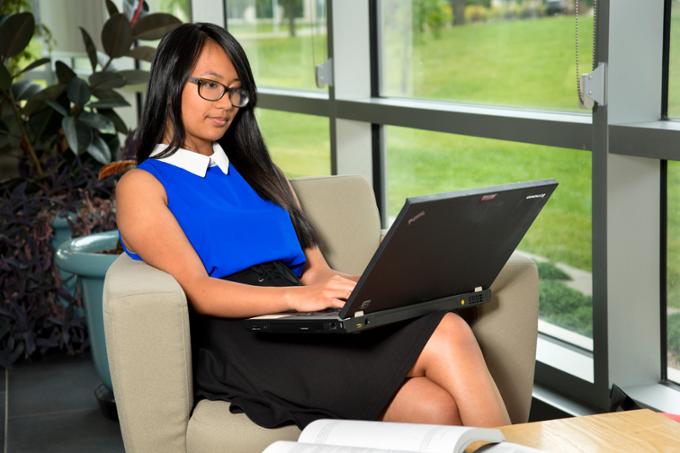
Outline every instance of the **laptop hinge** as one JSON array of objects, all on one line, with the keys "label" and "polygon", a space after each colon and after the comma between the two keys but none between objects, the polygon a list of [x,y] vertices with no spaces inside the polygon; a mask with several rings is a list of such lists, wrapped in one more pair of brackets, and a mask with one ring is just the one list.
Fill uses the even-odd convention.
[{"label": "laptop hinge", "polygon": [[477,286],[479,287],[475,287],[474,292],[481,292],[483,291],[483,287],[481,286]]},{"label": "laptop hinge", "polygon": [[358,311],[354,313],[354,317],[360,317],[364,316],[364,311]]}]

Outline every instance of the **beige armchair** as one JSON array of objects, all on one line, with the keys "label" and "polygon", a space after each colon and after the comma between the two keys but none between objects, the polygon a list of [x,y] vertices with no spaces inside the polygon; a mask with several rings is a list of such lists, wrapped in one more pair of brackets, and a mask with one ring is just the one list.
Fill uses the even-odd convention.
[{"label": "beige armchair", "polygon": [[[127,453],[259,452],[272,442],[281,439],[296,439],[299,433],[296,427],[265,429],[253,423],[243,414],[231,414],[225,402],[202,401],[193,408],[190,336],[186,296],[172,276],[122,254],[110,268],[106,276],[104,291],[104,319],[109,362],[122,435]],[[473,328],[514,423],[527,421],[533,381],[537,331],[538,303],[538,279],[535,264],[525,257],[513,255],[493,284],[493,300],[481,307]],[[333,267],[344,272],[361,273],[382,238],[378,213],[372,190],[363,178],[356,176],[334,176],[293,180],[292,184],[305,211],[320,232],[324,255]]]}]

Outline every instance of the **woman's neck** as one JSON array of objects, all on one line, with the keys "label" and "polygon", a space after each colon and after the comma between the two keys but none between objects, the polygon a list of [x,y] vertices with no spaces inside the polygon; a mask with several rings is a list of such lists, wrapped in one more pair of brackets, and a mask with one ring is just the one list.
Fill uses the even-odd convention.
[{"label": "woman's neck", "polygon": [[[197,143],[193,140],[187,139],[181,147],[188,150],[204,155],[209,156],[213,154],[212,143],[208,142],[203,142]],[[168,145],[171,141],[168,136],[163,138],[162,143]]]}]

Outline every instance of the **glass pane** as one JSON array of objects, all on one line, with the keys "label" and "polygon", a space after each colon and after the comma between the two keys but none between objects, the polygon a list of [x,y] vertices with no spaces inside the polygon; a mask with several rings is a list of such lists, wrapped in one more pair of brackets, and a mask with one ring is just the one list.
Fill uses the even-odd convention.
[{"label": "glass pane", "polygon": [[153,13],[162,12],[172,14],[184,22],[191,22],[190,11],[190,0],[145,0],[149,6],[149,11]]},{"label": "glass pane", "polygon": [[315,66],[324,62],[327,54],[326,41],[326,0],[321,0],[228,0],[228,29],[239,41],[246,51],[258,86],[318,90],[315,84]]},{"label": "glass pane", "polygon": [[668,111],[668,116],[675,118],[680,117],[680,82],[677,80],[680,75],[680,0],[673,0],[671,10],[670,44],[669,67],[669,88]]},{"label": "glass pane", "polygon": [[[386,96],[427,98],[475,103],[533,107],[575,111],[579,109],[576,88],[576,20],[572,1],[508,0],[382,0],[380,9],[382,30],[382,94]],[[581,13],[579,17],[580,57],[580,73],[590,72],[592,63],[592,0],[581,0]]]},{"label": "glass pane", "polygon": [[387,154],[386,158],[388,207],[389,215],[394,218],[403,204],[405,197],[538,179],[555,178],[560,185],[519,246],[520,251],[530,255],[538,264],[540,279],[540,303],[541,331],[592,350],[592,324],[591,195],[591,153],[572,150],[392,127],[386,127]]},{"label": "glass pane", "polygon": [[668,162],[667,203],[667,352],[668,376],[680,383],[680,162]]},{"label": "glass pane", "polygon": [[329,122],[328,118],[261,109],[257,109],[256,114],[259,124],[273,160],[284,172],[290,178],[304,176],[317,176],[330,175],[330,155]]}]

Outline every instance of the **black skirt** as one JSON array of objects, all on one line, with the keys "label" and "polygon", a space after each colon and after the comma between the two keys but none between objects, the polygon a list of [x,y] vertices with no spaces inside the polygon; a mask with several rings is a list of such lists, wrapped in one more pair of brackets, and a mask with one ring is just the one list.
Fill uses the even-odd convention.
[{"label": "black skirt", "polygon": [[[376,420],[380,419],[411,369],[427,341],[443,316],[440,311],[422,317],[350,335],[314,334],[254,334],[247,330],[242,319],[201,316],[193,313],[191,330],[193,347],[196,399],[222,400],[231,402],[231,412],[244,412],[256,424],[269,428],[292,424],[302,428],[313,421],[322,418]],[[225,278],[240,283],[264,286],[285,286],[300,285],[299,281],[284,264],[276,262],[255,266]]]}]

